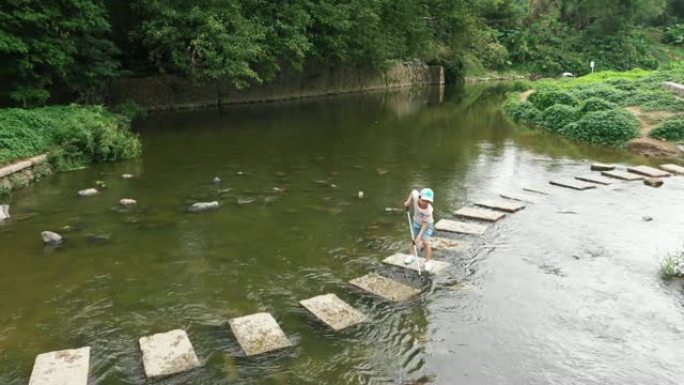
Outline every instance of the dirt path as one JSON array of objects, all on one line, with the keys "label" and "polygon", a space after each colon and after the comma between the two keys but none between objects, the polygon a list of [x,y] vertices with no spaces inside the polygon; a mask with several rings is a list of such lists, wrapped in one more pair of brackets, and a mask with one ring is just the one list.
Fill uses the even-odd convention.
[{"label": "dirt path", "polygon": [[679,116],[680,114],[667,111],[658,111],[646,112],[635,106],[625,108],[636,117],[640,125],[640,137],[632,140],[627,143],[627,148],[633,152],[647,157],[668,158],[674,158],[679,156],[681,152],[675,144],[649,137],[650,133],[657,124],[665,120],[674,116]]}]

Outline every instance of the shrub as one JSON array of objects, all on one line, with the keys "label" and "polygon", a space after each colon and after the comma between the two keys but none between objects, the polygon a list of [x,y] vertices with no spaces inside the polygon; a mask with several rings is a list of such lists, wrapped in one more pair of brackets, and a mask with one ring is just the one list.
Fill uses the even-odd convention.
[{"label": "shrub", "polygon": [[613,110],[589,112],[574,124],[569,124],[561,130],[561,134],[576,140],[592,143],[612,145],[622,145],[629,140],[639,135],[639,124],[635,117],[630,113],[624,110],[618,109]]},{"label": "shrub", "polygon": [[610,102],[617,103],[621,102],[627,95],[625,91],[610,86],[604,85],[598,85],[596,86],[584,86],[573,91],[572,93],[577,99],[582,100],[593,98],[599,98]]},{"label": "shrub", "polygon": [[564,126],[577,120],[579,115],[576,109],[567,105],[560,104],[556,104],[543,111],[539,119],[539,124],[545,128],[553,132],[559,132]]},{"label": "shrub", "polygon": [[526,101],[524,102],[518,102],[514,100],[511,100],[504,105],[504,112],[514,121],[518,123],[531,124],[535,124],[538,120],[542,112],[531,103]]},{"label": "shrub", "polygon": [[670,92],[662,90],[658,90],[656,91],[649,91],[634,93],[624,100],[623,105],[630,105],[639,106],[642,110],[647,111],[663,110],[670,111],[684,111],[684,101],[678,98]]},{"label": "shrub", "polygon": [[612,110],[618,108],[617,104],[596,97],[592,97],[586,100],[585,100],[581,108],[581,112],[584,113],[596,111]]},{"label": "shrub", "polygon": [[576,106],[578,103],[576,99],[568,92],[555,90],[537,90],[529,96],[528,101],[540,110],[544,110],[553,105],[559,104],[571,106]]},{"label": "shrub", "polygon": [[679,118],[668,120],[663,122],[653,129],[649,134],[651,137],[663,140],[676,141],[684,140],[684,119]]}]

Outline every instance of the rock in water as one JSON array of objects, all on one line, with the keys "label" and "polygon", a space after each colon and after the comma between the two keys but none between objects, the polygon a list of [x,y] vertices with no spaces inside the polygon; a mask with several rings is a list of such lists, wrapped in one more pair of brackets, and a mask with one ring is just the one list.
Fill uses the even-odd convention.
[{"label": "rock in water", "polygon": [[44,231],[40,233],[44,243],[50,245],[58,245],[62,243],[63,239],[61,235],[57,233],[49,231]]},{"label": "rock in water", "polygon": [[120,176],[124,179],[129,179],[133,178],[133,175],[131,174],[123,174]]},{"label": "rock in water", "polygon": [[8,219],[10,218],[9,207],[10,209],[9,205],[5,204],[1,204],[3,205],[0,205],[0,221],[5,220],[3,219]]},{"label": "rock in water", "polygon": [[221,179],[219,177],[215,177],[212,179],[212,183],[215,184],[219,184],[221,183]]},{"label": "rock in water", "polygon": [[359,191],[357,196],[358,196],[359,199],[363,199],[364,195],[364,192],[363,191]]},{"label": "rock in water", "polygon": [[219,202],[217,201],[214,201],[210,202],[198,202],[193,204],[188,210],[191,212],[200,212],[218,208],[219,206]]},{"label": "rock in water", "polygon": [[94,188],[90,188],[86,189],[78,191],[78,196],[85,197],[87,197],[95,195],[98,193],[98,190]]},{"label": "rock in water", "polygon": [[647,178],[644,180],[644,184],[653,187],[659,187],[663,185],[663,180],[659,178]]},{"label": "rock in water", "polygon": [[126,198],[119,200],[119,204],[126,207],[133,206],[137,204],[137,201],[133,199],[129,199]]}]

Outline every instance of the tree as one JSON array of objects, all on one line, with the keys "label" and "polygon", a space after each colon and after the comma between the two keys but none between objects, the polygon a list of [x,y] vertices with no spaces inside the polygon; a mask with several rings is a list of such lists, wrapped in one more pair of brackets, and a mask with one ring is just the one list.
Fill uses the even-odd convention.
[{"label": "tree", "polygon": [[50,96],[50,91],[53,86],[61,86],[87,100],[92,100],[107,79],[118,75],[118,64],[114,57],[118,52],[114,45],[107,38],[109,26],[105,9],[100,0],[73,0],[51,1],[27,0],[5,0],[0,5],[0,77],[7,86],[2,91],[3,95],[25,106],[43,104]]}]

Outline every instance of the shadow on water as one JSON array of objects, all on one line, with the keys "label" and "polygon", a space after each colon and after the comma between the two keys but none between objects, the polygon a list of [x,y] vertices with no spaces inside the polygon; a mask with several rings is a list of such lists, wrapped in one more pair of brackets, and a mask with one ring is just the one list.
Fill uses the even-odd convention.
[{"label": "shadow on water", "polygon": [[[168,113],[150,117],[136,124],[146,151],[141,159],[61,173],[13,195],[14,220],[0,228],[3,251],[0,256],[0,384],[27,384],[35,354],[85,345],[92,346],[91,384],[140,384],[145,382],[137,341],[142,336],[178,328],[187,329],[203,368],[160,382],[166,384],[306,384],[445,383],[597,383],[614,378],[659,378],[663,384],[682,373],[662,365],[671,364],[681,316],[681,293],[658,284],[655,256],[682,242],[680,234],[664,238],[656,233],[682,225],[675,212],[681,181],[655,191],[641,185],[615,186],[579,195],[564,192],[492,226],[484,237],[446,236],[470,242],[470,250],[434,255],[452,264],[447,273],[432,280],[381,265],[387,255],[409,251],[405,215],[385,208],[399,207],[410,189],[428,185],[436,191],[436,218],[452,218],[452,211],[478,198],[488,198],[529,185],[545,185],[553,176],[585,173],[588,159],[627,163],[644,162],[621,151],[576,144],[532,130],[513,126],[498,111],[506,88],[477,85],[463,89],[430,88],[268,104],[235,106],[223,110]],[[262,311],[272,312],[295,347],[255,358],[245,358],[227,325],[228,319]],[[340,333],[330,332],[298,305],[298,300],[332,292],[369,316],[370,322]],[[347,282],[372,270],[423,289],[421,297],[403,304],[388,304],[351,287]],[[37,234],[44,230],[60,231],[67,240],[61,248],[44,249]],[[75,192],[92,185],[102,179],[110,187],[94,197],[79,200]],[[655,219],[646,231],[640,221],[613,215],[616,211],[639,216],[645,206]],[[197,214],[186,212],[193,202],[219,200],[219,209]],[[618,359],[617,348],[629,357],[645,358],[646,364],[638,369]],[[135,198],[139,205],[123,210],[116,205],[120,198]],[[636,249],[622,246],[627,236],[640,241]],[[557,211],[579,211],[581,215],[558,215]],[[122,172],[136,175],[131,179],[120,179]],[[645,311],[633,304],[650,303]]]}]

